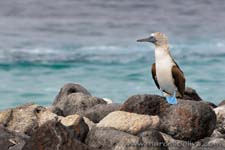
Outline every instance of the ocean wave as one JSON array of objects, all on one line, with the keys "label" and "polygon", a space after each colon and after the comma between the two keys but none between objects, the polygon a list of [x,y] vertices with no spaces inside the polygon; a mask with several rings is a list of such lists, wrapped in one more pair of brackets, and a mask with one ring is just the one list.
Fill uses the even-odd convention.
[{"label": "ocean wave", "polygon": [[[78,62],[89,63],[117,63],[121,64],[134,63],[140,62],[141,63],[150,61],[154,59],[154,54],[150,47],[143,46],[123,47],[115,46],[101,46],[89,46],[57,48],[28,48],[5,50],[0,50],[0,64],[15,63],[21,63],[25,62],[32,63],[51,63],[70,62],[74,63]],[[225,44],[221,43],[217,43],[216,46],[218,50],[214,51],[215,47],[204,45],[196,45],[192,46],[182,45],[171,45],[172,53],[175,58],[182,61],[194,60],[206,58],[207,59],[218,57],[218,58],[225,57]]]},{"label": "ocean wave", "polygon": [[6,50],[0,51],[0,62],[3,63],[14,63],[27,62],[36,63],[57,62],[97,62],[108,63],[113,62],[124,63],[133,62],[141,60],[145,60],[145,54],[141,53],[136,52],[138,51],[132,50],[126,50],[125,48],[112,46],[89,46],[85,47],[65,49],[57,49],[45,48],[23,49],[16,49]]}]

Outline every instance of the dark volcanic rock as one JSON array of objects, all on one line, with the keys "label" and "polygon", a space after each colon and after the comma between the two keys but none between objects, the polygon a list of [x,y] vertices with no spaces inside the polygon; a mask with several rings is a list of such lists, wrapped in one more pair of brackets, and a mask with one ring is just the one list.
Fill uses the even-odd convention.
[{"label": "dark volcanic rock", "polygon": [[164,113],[160,114],[160,130],[168,134],[173,136],[176,139],[178,139],[190,141],[195,141],[211,135],[213,131],[215,128],[216,120],[216,116],[214,112],[207,104],[200,102],[184,100],[179,100],[177,105],[171,105]]},{"label": "dark volcanic rock", "polygon": [[211,135],[215,127],[216,121],[216,115],[208,105],[200,101],[198,102],[190,100],[184,100],[178,99],[178,104],[174,105],[169,105],[163,97],[154,95],[136,95],[131,97],[121,106],[121,110],[141,114],[155,115],[159,115],[160,119],[160,130],[168,134],[173,136],[175,139],[195,141],[197,140]]},{"label": "dark volcanic rock", "polygon": [[214,104],[214,103],[206,101],[201,101],[203,102],[209,106],[213,109],[217,107],[218,106]]},{"label": "dark volcanic rock", "polygon": [[0,125],[0,149],[3,150],[22,150],[22,149],[29,137],[25,135],[10,131],[4,127],[5,126]]},{"label": "dark volcanic rock", "polygon": [[113,103],[111,104],[99,104],[94,106],[87,110],[84,114],[84,116],[88,118],[95,123],[97,123],[110,113],[114,111],[115,111],[119,110],[121,105],[119,104]]},{"label": "dark volcanic rock", "polygon": [[87,124],[85,122],[83,118],[83,117],[80,116],[76,114],[72,115],[71,115],[61,119],[60,122],[74,133],[74,137],[79,140],[83,142],[84,141],[89,130],[89,128]]},{"label": "dark volcanic rock", "polygon": [[93,147],[101,149],[113,150],[117,149],[117,150],[121,149],[122,150],[137,150],[137,147],[131,145],[137,145],[139,142],[139,137],[123,132],[114,129],[106,128],[91,128],[93,129],[89,132],[85,143],[90,146]]},{"label": "dark volcanic rock", "polygon": [[154,115],[158,115],[162,112],[164,111],[170,106],[163,97],[155,95],[150,95],[144,94],[146,95],[135,95],[127,99],[123,105],[122,105],[120,110],[130,112],[141,114]]},{"label": "dark volcanic rock", "polygon": [[108,103],[104,100],[103,99],[91,96],[91,95],[85,88],[78,84],[77,84],[70,83],[63,86],[58,94],[55,99],[53,104],[53,108],[60,108],[58,109],[62,110],[62,114],[66,116],[74,114],[84,115],[86,111],[87,110],[94,106],[98,104],[104,104]]},{"label": "dark volcanic rock", "polygon": [[146,150],[168,150],[168,148],[163,137],[162,136],[157,130],[152,129],[152,130],[145,131],[139,134],[139,135],[141,138],[141,143],[144,143],[143,148],[141,149]]},{"label": "dark volcanic rock", "polygon": [[87,138],[86,139],[86,144],[92,147],[99,148],[99,149],[116,150],[167,150],[167,147],[162,145],[165,143],[165,142],[163,138],[159,132],[155,130],[150,130],[140,133],[139,136],[135,136],[125,132],[120,131],[110,128],[92,128],[92,129],[88,134]]},{"label": "dark volcanic rock", "polygon": [[85,122],[88,126],[89,130],[90,130],[95,127],[96,127],[96,124],[92,121],[89,119],[85,117],[83,117],[83,118]]},{"label": "dark volcanic rock", "polygon": [[53,106],[49,106],[47,109],[53,113],[59,116],[64,116],[63,112],[60,108]]},{"label": "dark volcanic rock", "polygon": [[167,144],[169,150],[190,150],[194,144],[195,143],[193,143],[189,141],[178,140],[173,138],[173,137],[164,133],[161,133],[161,134],[163,137],[166,143],[166,146]]},{"label": "dark volcanic rock", "polygon": [[32,138],[27,142],[23,149],[24,150],[94,150],[94,148],[91,148],[84,144],[74,138],[73,133],[61,124],[61,123],[53,121],[49,121],[41,126],[37,131],[32,134]]},{"label": "dark volcanic rock", "polygon": [[184,94],[184,98],[182,99],[190,100],[201,101],[202,99],[198,94],[195,89],[189,88],[191,87],[186,87],[185,90]]},{"label": "dark volcanic rock", "polygon": [[53,103],[53,105],[55,105],[61,101],[64,101],[65,98],[72,93],[84,93],[82,94],[87,95],[91,96],[91,95],[88,91],[87,89],[86,89],[82,86],[78,84],[70,83],[66,84],[60,89],[60,90]]},{"label": "dark volcanic rock", "polygon": [[72,93],[66,96],[61,100],[53,104],[58,107],[62,110],[63,110],[63,113],[65,116],[75,114],[75,113],[80,115],[84,115],[85,111],[98,104],[106,104],[106,102],[102,99],[83,94],[84,93]]},{"label": "dark volcanic rock", "polygon": [[190,100],[184,100],[178,99],[178,105],[169,105],[163,97],[155,95],[136,95],[131,97],[121,106],[121,110],[141,114],[156,115],[160,115],[160,130],[172,136],[177,139],[186,140],[196,141],[197,140],[211,135],[215,127],[216,119],[215,113],[212,110],[205,102],[198,102]]},{"label": "dark volcanic rock", "polygon": [[[121,107],[121,109],[119,110],[130,112],[141,114],[155,115],[159,115],[162,111],[163,112],[170,106],[165,99],[166,98],[161,96],[148,94],[144,94],[142,95],[135,95],[128,98]],[[187,87],[185,90],[184,99],[181,100],[183,100],[202,101],[201,97],[198,94],[194,89]],[[215,104],[208,102],[204,102],[206,103],[213,108],[217,107],[216,106]]]},{"label": "dark volcanic rock", "polygon": [[[185,89],[184,96],[183,100],[190,100],[197,101],[201,101],[203,100],[202,99],[198,94],[195,89],[189,88],[191,87],[186,87]],[[216,108],[218,106],[214,104],[214,103],[206,101],[203,101],[205,103],[212,108]]]}]

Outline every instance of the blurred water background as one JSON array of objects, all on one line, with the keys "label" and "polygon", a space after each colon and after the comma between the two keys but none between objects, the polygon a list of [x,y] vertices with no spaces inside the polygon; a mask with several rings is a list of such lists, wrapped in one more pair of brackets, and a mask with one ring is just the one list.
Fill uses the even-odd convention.
[{"label": "blurred water background", "polygon": [[111,99],[115,102],[122,102],[132,95],[144,93],[160,94],[155,85],[151,77],[150,70],[150,66],[154,61],[154,56],[153,45],[146,43],[136,43],[136,39],[149,36],[151,32],[160,31],[168,35],[172,54],[186,75],[187,85],[197,90],[201,97],[216,104],[223,99],[225,99],[225,0],[190,0],[186,1],[176,0],[155,0],[151,1],[147,0],[111,0],[107,1],[103,0],[10,0],[8,1],[0,1],[0,109],[11,107],[28,102],[34,102],[43,105],[47,105],[51,104],[58,91],[65,83],[72,82],[79,83],[84,86],[94,95],[100,97],[106,97]]}]

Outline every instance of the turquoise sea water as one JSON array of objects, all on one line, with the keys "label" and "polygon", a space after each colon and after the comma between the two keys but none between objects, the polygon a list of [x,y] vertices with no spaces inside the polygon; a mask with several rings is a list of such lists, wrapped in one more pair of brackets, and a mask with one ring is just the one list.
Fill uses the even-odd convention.
[{"label": "turquoise sea water", "polygon": [[50,0],[46,1],[42,0],[37,1],[33,0],[11,1],[0,1],[0,77],[1,81],[0,88],[0,109],[11,107],[28,102],[34,102],[43,105],[48,105],[52,103],[54,98],[59,90],[65,83],[72,82],[79,83],[85,87],[94,95],[100,97],[106,97],[111,99],[115,102],[122,102],[132,95],[144,93],[160,94],[151,78],[150,67],[154,60],[154,49],[153,45],[136,43],[136,39],[149,36],[151,32],[160,31],[166,33],[169,37],[171,48],[171,52],[184,72],[187,80],[187,86],[195,88],[203,99],[216,103],[216,104],[225,98],[225,1],[220,0],[212,1],[203,0],[196,2],[194,0],[186,1],[175,0],[161,1],[163,0],[151,1],[146,0],[140,1],[133,0],[115,1],[94,0],[74,1],[68,0],[60,1]]}]

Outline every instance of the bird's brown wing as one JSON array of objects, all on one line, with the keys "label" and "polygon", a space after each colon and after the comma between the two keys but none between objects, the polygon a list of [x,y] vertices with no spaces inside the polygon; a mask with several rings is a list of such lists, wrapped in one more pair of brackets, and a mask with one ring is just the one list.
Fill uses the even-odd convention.
[{"label": "bird's brown wing", "polygon": [[152,75],[152,77],[158,89],[160,89],[157,79],[156,74],[156,67],[154,62],[152,65],[151,71]]},{"label": "bird's brown wing", "polygon": [[174,81],[174,83],[178,89],[177,89],[181,96],[182,99],[184,95],[185,85],[185,78],[183,73],[177,64],[173,66],[172,69],[172,74]]},{"label": "bird's brown wing", "polygon": [[179,66],[173,58],[172,59],[172,60],[175,64],[178,69],[179,69],[182,74],[183,74],[183,72],[180,68]]}]

